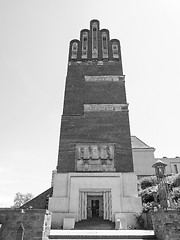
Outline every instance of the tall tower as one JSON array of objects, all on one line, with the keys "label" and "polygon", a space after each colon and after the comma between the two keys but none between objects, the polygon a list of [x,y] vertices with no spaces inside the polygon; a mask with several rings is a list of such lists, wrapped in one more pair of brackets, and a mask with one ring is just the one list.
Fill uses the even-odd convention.
[{"label": "tall tower", "polygon": [[[66,82],[63,117],[62,115],[58,163],[57,168],[58,173],[63,172],[90,171],[133,172],[133,167],[132,154],[129,123],[128,107],[125,90],[125,84],[122,66],[120,43],[115,39],[110,40],[109,35],[109,31],[106,29],[99,30],[99,22],[93,19],[90,24],[90,30],[84,29],[81,31],[80,40],[73,40],[70,42],[69,55],[69,59]],[[103,170],[98,166],[94,167],[89,165],[86,170],[84,164],[80,166],[79,159],[101,158],[104,162],[105,154],[105,146],[111,153],[112,162],[113,168],[104,167]]]},{"label": "tall tower", "polygon": [[49,202],[49,208],[53,213],[53,224],[58,227],[63,224],[63,219],[70,216],[79,221],[96,216],[101,217],[107,220],[113,221],[117,218],[118,214],[132,223],[132,214],[141,208],[140,200],[137,196],[136,185],[136,176],[133,171],[133,164],[128,109],[125,88],[125,76],[123,76],[120,42],[116,39],[110,39],[109,32],[107,29],[100,29],[98,20],[92,20],[90,23],[90,30],[86,29],[81,30],[80,36],[80,40],[75,39],[70,42],[68,66],[65,91],[63,115],[62,114],[57,172],[54,179],[53,195]]}]

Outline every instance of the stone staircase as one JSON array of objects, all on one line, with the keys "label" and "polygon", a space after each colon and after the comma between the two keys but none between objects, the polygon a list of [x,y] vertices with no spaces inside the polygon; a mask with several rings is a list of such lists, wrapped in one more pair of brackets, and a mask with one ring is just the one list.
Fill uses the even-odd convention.
[{"label": "stone staircase", "polygon": [[75,226],[74,230],[114,230],[115,228],[115,223],[111,221],[107,220],[103,220],[105,219],[98,217],[94,217],[92,218],[88,218],[90,219],[80,221],[75,223]]},{"label": "stone staircase", "polygon": [[114,239],[120,240],[125,239],[129,239],[133,240],[137,239],[142,240],[155,240],[156,238],[153,230],[51,230],[50,232],[49,239],[54,239],[52,240],[59,239],[80,240],[91,239],[96,240],[100,239],[102,240],[109,239],[107,240]]}]

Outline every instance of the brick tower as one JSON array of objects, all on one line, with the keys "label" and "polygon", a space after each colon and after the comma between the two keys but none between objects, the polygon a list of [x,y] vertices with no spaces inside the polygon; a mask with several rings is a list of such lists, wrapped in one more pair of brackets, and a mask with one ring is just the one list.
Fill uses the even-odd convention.
[{"label": "brick tower", "polygon": [[57,172],[54,177],[53,195],[49,202],[49,208],[53,213],[53,221],[54,227],[58,227],[62,226],[64,220],[70,217],[77,221],[85,220],[94,216],[101,217],[106,220],[116,221],[117,217],[125,218],[127,222],[133,224],[133,213],[138,211],[141,207],[140,199],[137,197],[136,184],[136,176],[133,171],[133,164],[129,122],[128,107],[125,89],[125,78],[123,74],[122,65],[120,43],[117,39],[110,39],[109,32],[107,29],[100,29],[98,20],[92,20],[90,23],[90,30],[86,29],[81,30],[80,37],[80,41],[75,39],[70,42],[68,66],[65,91],[63,115],[62,114]]}]

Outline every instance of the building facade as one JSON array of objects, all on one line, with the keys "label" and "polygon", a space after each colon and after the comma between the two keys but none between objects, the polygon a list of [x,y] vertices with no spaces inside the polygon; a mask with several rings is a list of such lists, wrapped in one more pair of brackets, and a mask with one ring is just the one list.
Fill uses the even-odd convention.
[{"label": "building facade", "polygon": [[166,175],[179,174],[180,172],[180,157],[177,156],[173,158],[166,157],[160,158],[155,158],[154,154],[155,150],[155,148],[149,146],[141,140],[135,136],[131,136],[132,152],[133,155],[134,171],[137,175],[139,177],[155,175],[154,167],[153,169],[152,166],[157,160],[160,160],[167,164],[166,169]]},{"label": "building facade", "polygon": [[120,43],[117,39],[110,39],[109,31],[106,29],[101,29],[97,20],[90,21],[90,29],[82,29],[80,35],[80,40],[75,39],[70,42],[69,55],[64,102],[64,106],[61,124],[58,161],[57,166],[57,173],[54,174],[53,181],[53,194],[51,198],[50,196],[48,209],[52,212],[52,226],[56,228],[62,226],[64,219],[71,217],[78,221],[84,220],[95,217],[100,217],[106,220],[114,221],[118,218],[125,218],[128,224],[134,224],[134,213],[141,210],[141,200],[137,195],[137,190],[136,175],[134,171],[129,121],[128,104],[126,99],[125,82],[125,77],[123,74]]},{"label": "building facade", "polygon": [[154,175],[155,175],[154,167],[153,169],[152,166],[155,162],[156,161],[154,156],[155,148],[149,146],[137,137],[135,136],[131,136],[132,152],[133,155],[134,171],[137,175],[139,177]]},{"label": "building facade", "polygon": [[166,157],[155,159],[155,161],[160,160],[164,162],[166,165],[167,163],[166,170],[166,174],[169,175],[179,174],[180,172],[180,157],[176,156],[175,158],[170,158]]}]

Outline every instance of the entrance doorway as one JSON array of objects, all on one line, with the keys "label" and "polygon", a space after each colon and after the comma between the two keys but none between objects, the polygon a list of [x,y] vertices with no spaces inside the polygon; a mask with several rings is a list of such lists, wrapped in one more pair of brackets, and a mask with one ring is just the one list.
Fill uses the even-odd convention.
[{"label": "entrance doorway", "polygon": [[99,200],[91,200],[91,205],[92,217],[99,217]]},{"label": "entrance doorway", "polygon": [[111,190],[107,189],[83,189],[79,191],[79,200],[78,217],[78,221],[84,220],[97,217],[99,218],[103,218],[105,220],[112,220],[112,203]]},{"label": "entrance doorway", "polygon": [[87,202],[88,218],[99,217],[103,217],[103,196],[87,196]]}]

